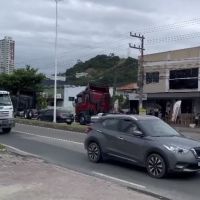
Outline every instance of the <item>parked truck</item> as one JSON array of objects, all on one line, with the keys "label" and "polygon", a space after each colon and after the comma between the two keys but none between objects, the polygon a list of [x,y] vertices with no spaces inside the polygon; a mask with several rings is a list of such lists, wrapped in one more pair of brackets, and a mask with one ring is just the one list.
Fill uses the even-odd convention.
[{"label": "parked truck", "polygon": [[15,124],[14,120],[13,107],[9,92],[0,90],[0,129],[2,129],[2,132],[5,133],[9,133],[14,126]]},{"label": "parked truck", "polygon": [[13,103],[14,111],[15,116],[19,116],[28,119],[34,118],[37,114],[36,103],[36,96],[35,92],[21,92],[21,94],[19,95],[12,95],[11,98]]},{"label": "parked truck", "polygon": [[109,91],[109,87],[105,86],[99,86],[91,84],[89,84],[84,91],[83,91],[77,95],[77,97],[75,101],[75,116],[76,122],[78,122],[83,125],[89,123],[92,115],[95,115],[99,113],[107,113],[110,111],[111,107],[111,102],[110,104],[111,99]]}]

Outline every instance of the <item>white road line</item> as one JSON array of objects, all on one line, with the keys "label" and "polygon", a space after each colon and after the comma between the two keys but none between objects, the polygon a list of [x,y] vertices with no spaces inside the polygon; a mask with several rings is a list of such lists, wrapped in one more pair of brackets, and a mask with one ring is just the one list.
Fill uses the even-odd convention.
[{"label": "white road line", "polygon": [[84,144],[80,142],[71,141],[73,140],[62,139],[51,137],[39,135],[31,133],[20,131],[14,131],[17,133],[29,135],[38,137],[47,139],[51,139],[59,141],[62,141],[75,144],[82,145]]},{"label": "white road line", "polygon": [[131,182],[121,179],[114,177],[101,173],[93,171],[92,174],[102,177],[115,181],[120,182],[124,184],[133,186],[134,187],[145,189],[146,187],[142,185]]}]

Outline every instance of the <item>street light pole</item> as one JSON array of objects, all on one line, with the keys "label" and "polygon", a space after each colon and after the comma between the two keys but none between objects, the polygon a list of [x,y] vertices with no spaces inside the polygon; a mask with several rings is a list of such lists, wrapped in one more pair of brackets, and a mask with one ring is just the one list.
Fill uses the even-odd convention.
[{"label": "street light pole", "polygon": [[56,110],[57,104],[56,106],[57,102],[57,44],[58,28],[58,2],[62,0],[55,0],[56,4],[56,23],[55,38],[55,67],[54,82],[54,109],[53,118],[53,122],[56,123]]}]

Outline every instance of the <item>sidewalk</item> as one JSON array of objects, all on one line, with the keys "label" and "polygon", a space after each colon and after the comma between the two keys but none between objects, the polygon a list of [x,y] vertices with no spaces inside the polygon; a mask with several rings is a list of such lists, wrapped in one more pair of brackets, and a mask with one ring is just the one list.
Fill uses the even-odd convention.
[{"label": "sidewalk", "polygon": [[155,198],[146,195],[135,191],[129,190],[127,188],[114,183],[90,176],[89,176],[60,167],[54,165],[48,164],[37,158],[4,153],[0,153],[0,199],[3,200],[72,200],[123,200],[134,200],[155,200]]},{"label": "sidewalk", "polygon": [[181,126],[173,126],[175,129],[187,137],[198,140],[200,140],[200,128],[193,128]]}]

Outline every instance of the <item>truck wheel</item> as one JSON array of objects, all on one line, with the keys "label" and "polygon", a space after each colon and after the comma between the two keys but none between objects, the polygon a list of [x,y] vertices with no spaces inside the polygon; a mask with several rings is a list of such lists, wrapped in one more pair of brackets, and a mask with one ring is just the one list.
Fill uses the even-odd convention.
[{"label": "truck wheel", "polygon": [[28,114],[27,118],[30,119],[32,119],[33,113],[33,111],[31,109],[28,113]]},{"label": "truck wheel", "polygon": [[85,125],[86,123],[86,118],[84,114],[83,113],[80,117],[79,121],[81,125]]},{"label": "truck wheel", "polygon": [[12,128],[4,128],[2,129],[3,133],[10,133],[11,129]]},{"label": "truck wheel", "polygon": [[28,118],[28,114],[25,110],[24,114],[24,118],[27,119]]}]

